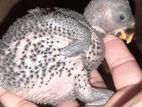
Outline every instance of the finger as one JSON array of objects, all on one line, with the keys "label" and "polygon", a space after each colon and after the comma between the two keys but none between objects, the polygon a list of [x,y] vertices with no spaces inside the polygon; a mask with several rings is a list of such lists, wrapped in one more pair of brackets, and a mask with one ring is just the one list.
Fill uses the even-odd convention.
[{"label": "finger", "polygon": [[[129,90],[129,88],[125,88],[123,89],[122,89],[116,93],[115,92],[115,96],[114,94],[111,99],[110,99],[108,103],[107,101],[106,107],[122,107],[122,101],[126,100],[124,99],[125,97],[124,98],[125,93]],[[124,103],[123,102],[123,104],[124,104]]]},{"label": "finger", "polygon": [[[109,103],[108,101],[105,107],[123,107],[121,106],[127,103],[127,105],[129,105],[136,101],[136,100],[133,99],[138,99],[138,96],[135,95],[139,95],[138,94],[142,89],[141,85],[142,85],[140,82],[139,84],[128,86],[118,91],[117,90],[117,94],[116,92],[114,96],[113,94],[113,96],[109,101]],[[132,106],[133,107],[138,107],[136,106]],[[132,107],[130,106],[128,106],[128,107]]]},{"label": "finger", "polygon": [[57,107],[79,107],[79,105],[77,101],[71,101],[69,102],[65,102],[61,104],[57,105]]},{"label": "finger", "polygon": [[142,79],[142,75],[141,70],[138,65],[135,59],[129,51],[123,42],[119,39],[111,35],[107,35],[105,39],[104,40],[105,44],[105,48],[106,52],[105,53],[105,57],[109,66],[111,70],[111,72],[114,82],[116,89],[119,89],[129,85],[139,83]]},{"label": "finger", "polygon": [[98,71],[95,69],[91,72],[90,78],[90,82],[92,86],[99,87],[106,88],[106,85]]},{"label": "finger", "polygon": [[124,105],[122,106],[125,107],[141,107],[142,105],[142,92],[141,92],[138,94],[128,102]]},{"label": "finger", "polygon": [[17,96],[14,94],[8,91],[6,91],[2,89],[0,91],[0,101],[4,107],[36,107],[38,106],[26,100],[19,96]]}]

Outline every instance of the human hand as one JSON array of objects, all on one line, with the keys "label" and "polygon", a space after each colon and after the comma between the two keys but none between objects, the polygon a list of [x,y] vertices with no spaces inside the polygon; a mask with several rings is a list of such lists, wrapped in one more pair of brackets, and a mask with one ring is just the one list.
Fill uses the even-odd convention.
[{"label": "human hand", "polygon": [[105,41],[106,55],[106,59],[111,70],[111,72],[115,86],[117,90],[117,92],[106,105],[105,107],[121,107],[123,104],[123,107],[141,107],[140,104],[142,101],[141,99],[142,95],[141,93],[137,94],[142,90],[141,86],[142,78],[142,74],[141,70],[138,65],[135,59],[131,54],[123,42],[119,39],[113,36],[107,36],[104,41]]},{"label": "human hand", "polygon": [[10,92],[0,88],[0,104],[1,102],[2,106],[7,107],[36,107],[38,106],[25,99]]},{"label": "human hand", "polygon": [[[125,45],[121,40],[113,36],[109,35],[104,39],[105,45],[106,50],[105,57],[109,66],[117,92],[116,93],[108,102],[105,106],[106,107],[141,107],[142,103],[142,92],[139,91],[142,91],[141,84],[142,78],[142,74],[141,70],[138,65],[135,59],[131,54]],[[100,77],[99,77],[98,81],[102,81]],[[94,80],[95,82],[95,78],[96,78],[95,76]],[[94,107],[96,106],[92,106],[90,107]],[[94,83],[95,84],[98,82]],[[91,106],[86,106],[89,107]]]}]

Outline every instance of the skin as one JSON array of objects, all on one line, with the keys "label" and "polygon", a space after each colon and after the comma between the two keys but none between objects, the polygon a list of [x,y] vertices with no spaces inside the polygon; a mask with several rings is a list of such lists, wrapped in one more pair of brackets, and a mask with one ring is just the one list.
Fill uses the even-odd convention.
[{"label": "skin", "polygon": [[[125,107],[140,107],[142,103],[142,99],[141,101],[142,96],[142,92],[140,92],[141,88],[140,89],[139,84],[142,80],[142,75],[141,70],[137,63],[135,59],[131,54],[123,42],[119,39],[111,35],[109,35],[104,39],[106,51],[106,55],[105,57],[111,70],[111,72],[115,86],[117,90],[117,91],[115,94],[105,106],[106,107],[120,106]],[[5,107],[17,107],[15,106],[22,107],[37,107],[36,105],[26,100],[21,97],[15,95],[7,91],[1,89],[0,92],[0,101],[4,106]],[[105,84],[104,84],[102,79],[98,72],[93,72],[92,76],[91,77],[91,82],[94,86],[105,87]],[[77,107],[79,106],[77,102],[67,102],[65,103],[57,106],[60,107]],[[116,43],[115,48],[117,48],[117,51],[113,49],[114,47],[114,42]],[[85,106],[88,107],[97,107],[95,106]],[[8,99],[12,99],[10,101],[6,100]],[[99,107],[105,107],[103,106],[96,106]],[[123,48],[123,52],[119,52],[122,50]],[[131,95],[129,94],[127,93],[131,93]],[[125,98],[126,100],[122,99]],[[122,59],[123,57],[123,61]]]}]

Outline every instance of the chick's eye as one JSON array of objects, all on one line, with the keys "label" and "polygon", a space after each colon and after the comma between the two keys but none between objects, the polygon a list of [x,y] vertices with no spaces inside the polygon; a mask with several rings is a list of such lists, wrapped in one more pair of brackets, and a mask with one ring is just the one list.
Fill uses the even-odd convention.
[{"label": "chick's eye", "polygon": [[125,17],[122,13],[120,16],[120,20],[123,21],[125,20]]}]

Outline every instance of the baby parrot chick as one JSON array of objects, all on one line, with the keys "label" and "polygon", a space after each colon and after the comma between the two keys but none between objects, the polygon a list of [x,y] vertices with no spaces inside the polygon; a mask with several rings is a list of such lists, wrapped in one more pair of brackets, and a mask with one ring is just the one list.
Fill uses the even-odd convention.
[{"label": "baby parrot chick", "polygon": [[128,1],[124,0],[92,0],[87,7],[84,12],[84,16],[76,12],[66,9],[62,9],[56,8],[52,10],[50,9],[45,9],[37,8],[29,11],[27,15],[19,19],[10,26],[8,30],[0,41],[0,87],[11,92],[23,97],[24,98],[36,103],[56,105],[66,101],[72,101],[78,99],[82,101],[88,105],[104,105],[113,94],[112,90],[103,89],[92,87],[89,82],[89,76],[91,71],[99,66],[104,58],[104,53],[103,38],[106,33],[112,33],[116,35],[119,31],[134,27],[134,19],[131,13]]},{"label": "baby parrot chick", "polygon": [[104,105],[113,94],[111,90],[92,87],[89,82],[89,76],[91,71],[99,66],[104,58],[104,54],[103,39],[104,32],[101,28],[97,29],[92,29],[84,17],[84,16],[76,12],[66,9],[62,9],[56,8],[52,10],[51,9],[47,9],[35,8],[37,9],[30,10],[28,14],[21,18],[20,18],[10,26],[8,30],[0,41],[0,87],[7,90],[35,103],[56,105],[68,101],[72,101],[78,99],[88,105]]}]

